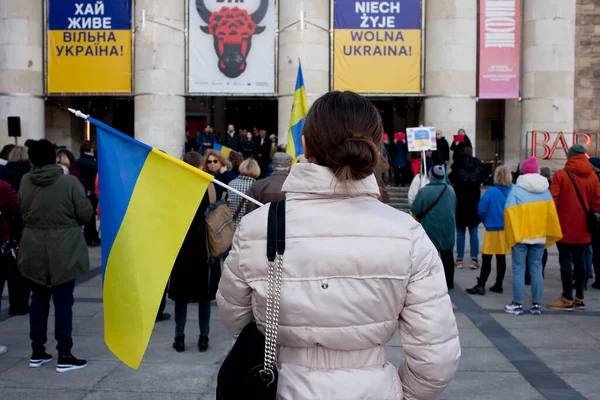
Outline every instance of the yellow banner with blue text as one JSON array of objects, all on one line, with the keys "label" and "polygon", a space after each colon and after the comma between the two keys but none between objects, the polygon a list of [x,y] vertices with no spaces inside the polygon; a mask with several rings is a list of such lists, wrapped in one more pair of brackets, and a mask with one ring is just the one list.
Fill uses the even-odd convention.
[{"label": "yellow banner with blue text", "polygon": [[132,65],[131,0],[106,0],[102,1],[78,0],[48,0],[47,63],[47,93],[131,93]]},{"label": "yellow banner with blue text", "polygon": [[334,90],[350,90],[361,93],[421,93],[421,43],[422,39],[421,24],[421,0],[393,0],[389,1],[373,0],[369,1],[353,0],[334,0]]}]

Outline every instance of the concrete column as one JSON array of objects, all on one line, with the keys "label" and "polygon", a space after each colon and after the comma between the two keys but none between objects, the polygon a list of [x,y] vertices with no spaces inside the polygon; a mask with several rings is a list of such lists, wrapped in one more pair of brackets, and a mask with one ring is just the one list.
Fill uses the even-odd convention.
[{"label": "concrete column", "polygon": [[[172,1],[156,0],[135,0],[135,25],[139,27],[135,33],[135,138],[179,158],[183,155],[185,139],[185,5],[183,0]],[[146,13],[147,19],[144,25],[140,25],[143,9]]]},{"label": "concrete column", "polygon": [[464,128],[475,149],[476,129],[476,114],[477,28],[477,0],[427,0],[426,5],[426,33],[425,54],[426,58],[425,77],[425,124],[431,124],[442,130],[449,143],[460,128]]},{"label": "concrete column", "polygon": [[292,106],[298,67],[298,57],[301,60],[304,80],[307,93],[307,99],[309,106],[319,97],[329,91],[329,27],[330,2],[323,0],[279,0],[279,29],[283,29],[287,26],[299,20],[302,12],[306,21],[324,28],[324,30],[308,24],[302,26],[298,24],[281,31],[279,35],[279,71],[278,128],[279,143],[287,143],[287,134]]},{"label": "concrete column", "polygon": [[503,156],[504,165],[508,166],[512,170],[516,170],[518,165],[525,157],[526,141],[526,137],[521,135],[522,111],[521,103],[517,99],[505,100],[505,128],[504,151],[504,158]]},{"label": "concrete column", "polygon": [[8,137],[7,116],[19,116],[21,120],[21,136],[18,143],[22,145],[27,138],[38,139],[45,137],[43,70],[43,11],[39,0],[0,0],[0,56],[0,102],[0,146],[10,143],[14,143],[14,139]]},{"label": "concrete column", "polygon": [[523,55],[522,114],[521,135],[523,141],[528,132],[535,130],[572,132],[574,121],[574,85],[575,55],[575,34],[576,2],[557,0],[526,0],[524,4],[523,29]]}]

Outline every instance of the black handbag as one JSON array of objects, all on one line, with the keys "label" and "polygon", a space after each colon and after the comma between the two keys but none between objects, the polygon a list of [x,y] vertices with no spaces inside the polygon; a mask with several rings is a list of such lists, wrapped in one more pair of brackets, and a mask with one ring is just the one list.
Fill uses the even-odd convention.
[{"label": "black handbag", "polygon": [[279,306],[281,289],[283,258],[285,247],[285,200],[270,204],[268,217],[267,236],[268,285],[265,336],[259,331],[254,321],[245,326],[220,368],[217,379],[217,400],[259,399],[263,400],[276,399],[278,379],[276,363],[276,347],[279,316]]},{"label": "black handbag", "polygon": [[565,172],[566,171],[573,185],[578,198],[581,205],[585,213],[586,219],[587,231],[591,234],[596,235],[599,230],[598,221],[596,217],[595,212],[591,209],[586,209],[584,201],[580,193],[572,173],[569,169],[565,168]]}]

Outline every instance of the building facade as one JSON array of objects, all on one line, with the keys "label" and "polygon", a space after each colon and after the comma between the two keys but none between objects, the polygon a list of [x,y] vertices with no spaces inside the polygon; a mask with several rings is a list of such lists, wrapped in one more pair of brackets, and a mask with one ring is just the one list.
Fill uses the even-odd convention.
[{"label": "building facade", "polygon": [[[450,141],[459,128],[464,128],[474,144],[476,155],[485,161],[504,163],[512,167],[533,153],[557,168],[567,157],[561,147],[577,141],[586,143],[596,155],[600,123],[600,55],[600,7],[594,0],[434,0],[410,1],[306,0],[119,0],[130,5],[130,21],[119,22],[119,10],[111,8],[114,1],[64,0],[72,7],[63,9],[56,6],[57,0],[0,0],[0,145],[13,142],[8,135],[7,117],[20,116],[21,141],[43,137],[75,150],[86,137],[85,123],[67,112],[67,108],[79,109],[138,139],[179,157],[185,149],[187,127],[198,131],[208,122],[221,134],[231,122],[238,128],[264,128],[285,143],[300,59],[309,104],[327,91],[339,88],[366,92],[362,88],[381,81],[394,90],[366,93],[380,110],[387,131],[404,131],[408,126],[436,126]],[[480,99],[481,11],[487,3],[515,5],[518,40],[518,94],[512,98]],[[373,52],[361,68],[383,68],[354,76],[352,64],[344,71],[343,40],[356,41],[353,35],[370,19],[374,27],[398,43],[385,49],[399,53],[395,60]],[[247,9],[247,13],[240,11],[239,18],[253,18],[244,37],[231,46],[232,31],[221,36],[214,22],[220,7]],[[109,41],[114,32],[115,57],[105,65],[95,49],[99,43],[82,45],[80,53],[96,51],[96,59],[69,59],[58,47],[73,44],[73,53],[81,43],[63,43],[75,38]],[[95,81],[99,85],[62,92],[54,87],[76,85],[81,75],[86,82]],[[68,30],[84,28],[89,11],[89,28],[94,28],[94,18],[100,18],[97,27],[108,29],[102,34]],[[114,81],[123,82],[123,88],[95,90]],[[267,78],[239,81],[251,71]],[[224,74],[223,81],[205,74],[209,69]],[[105,56],[112,56],[112,44],[108,43]],[[121,68],[131,73],[128,79],[123,79]],[[112,20],[101,19],[112,12]],[[493,137],[492,130],[503,133]]]}]

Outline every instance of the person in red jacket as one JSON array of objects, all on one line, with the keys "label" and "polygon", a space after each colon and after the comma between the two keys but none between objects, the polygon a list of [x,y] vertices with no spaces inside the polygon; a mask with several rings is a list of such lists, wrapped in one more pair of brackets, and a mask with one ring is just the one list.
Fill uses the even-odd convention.
[{"label": "person in red jacket", "polygon": [[[551,192],[555,202],[563,235],[562,240],[557,243],[563,290],[562,296],[558,301],[548,304],[548,308],[561,309],[567,311],[575,309],[585,309],[584,298],[584,286],[585,268],[584,253],[586,248],[591,242],[591,235],[588,229],[586,214],[590,209],[600,214],[600,183],[592,168],[586,154],[587,150],[583,145],[577,144],[569,149],[567,162],[564,169],[556,172],[551,185]],[[576,296],[573,300],[573,275],[574,273]],[[577,192],[578,190],[584,204],[579,200]]]}]

